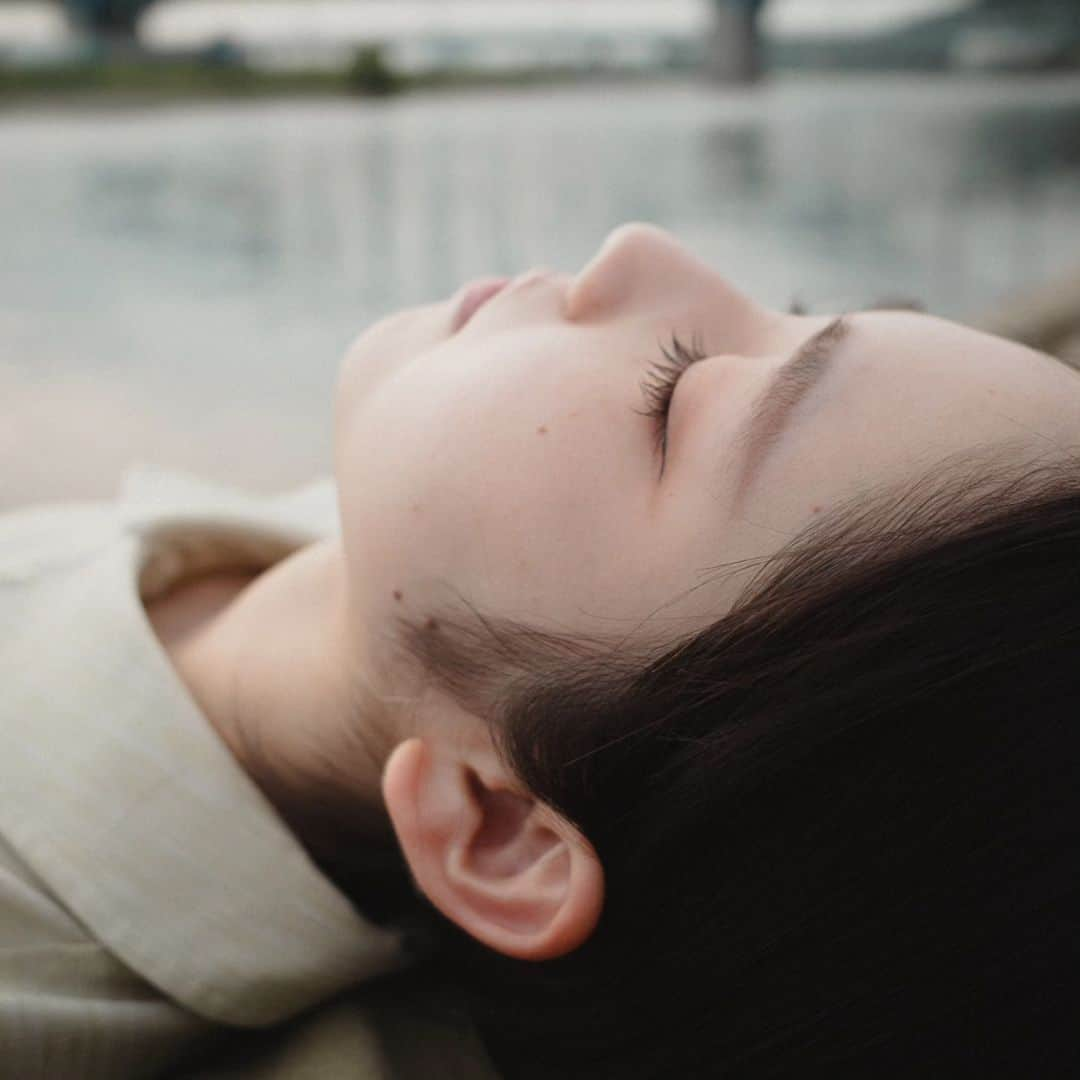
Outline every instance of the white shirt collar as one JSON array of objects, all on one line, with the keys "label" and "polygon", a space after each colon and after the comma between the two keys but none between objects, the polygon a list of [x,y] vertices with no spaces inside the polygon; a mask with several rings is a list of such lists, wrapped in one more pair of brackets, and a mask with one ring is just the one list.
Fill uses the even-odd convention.
[{"label": "white shirt collar", "polygon": [[[90,553],[12,584],[0,596],[0,671],[5,748],[0,765],[0,828],[40,877],[105,946],[172,998],[210,1020],[248,1026],[274,1023],[368,977],[399,967],[403,961],[398,936],[363,918],[322,874],[203,717],[151,630],[137,585],[141,567],[145,585],[164,587],[182,560],[208,559],[237,545],[275,557],[337,529],[335,487],[330,479],[272,498],[234,491],[179,473],[139,466],[126,474],[113,535]],[[77,507],[69,520],[55,515],[55,528],[78,532]]]}]

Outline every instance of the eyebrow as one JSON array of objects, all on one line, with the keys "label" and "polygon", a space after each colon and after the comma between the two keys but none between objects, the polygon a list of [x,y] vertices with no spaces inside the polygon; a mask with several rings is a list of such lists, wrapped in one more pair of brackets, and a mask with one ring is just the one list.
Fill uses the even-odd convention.
[{"label": "eyebrow", "polygon": [[740,462],[740,474],[734,498],[736,506],[743,499],[788,425],[796,408],[821,381],[831,366],[838,345],[848,334],[849,322],[842,314],[804,341],[784,363],[754,400],[749,415],[737,431],[734,442]]}]

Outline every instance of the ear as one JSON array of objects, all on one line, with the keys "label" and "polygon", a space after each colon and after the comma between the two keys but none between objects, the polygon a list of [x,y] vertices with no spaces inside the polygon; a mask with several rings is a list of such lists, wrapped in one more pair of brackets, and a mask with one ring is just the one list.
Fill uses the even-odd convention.
[{"label": "ear", "polygon": [[401,847],[417,885],[440,912],[480,942],[505,955],[524,960],[546,960],[571,952],[590,936],[599,918],[603,902],[603,871],[594,850],[571,823],[528,794],[502,766],[491,747],[466,746],[413,738],[400,743],[387,759],[382,778],[383,795]]}]

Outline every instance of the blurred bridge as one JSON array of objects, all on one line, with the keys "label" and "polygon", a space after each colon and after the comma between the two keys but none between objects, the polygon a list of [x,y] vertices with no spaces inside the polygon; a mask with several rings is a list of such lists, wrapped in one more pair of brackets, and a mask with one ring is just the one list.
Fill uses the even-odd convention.
[{"label": "blurred bridge", "polygon": [[[707,45],[707,72],[717,82],[749,82],[757,78],[761,69],[759,16],[766,0],[710,0],[714,14]],[[108,37],[134,39],[141,16],[155,0],[61,0],[69,21],[79,29]]]},{"label": "blurred bridge", "polygon": [[714,12],[707,53],[707,72],[714,81],[726,83],[747,83],[755,81],[761,75],[761,45],[760,14],[766,0],[712,0]]}]

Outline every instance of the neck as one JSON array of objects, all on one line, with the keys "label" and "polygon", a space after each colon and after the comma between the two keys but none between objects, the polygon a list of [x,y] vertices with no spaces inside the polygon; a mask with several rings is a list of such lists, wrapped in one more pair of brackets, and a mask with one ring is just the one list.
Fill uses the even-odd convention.
[{"label": "neck", "polygon": [[229,574],[200,579],[147,606],[149,618],[173,663],[213,728],[292,830],[316,857],[341,847],[343,820],[354,837],[389,842],[391,835],[380,792],[381,768],[392,745],[374,716],[357,714],[363,700],[356,692],[356,663],[346,617],[343,555],[336,540],[308,545],[259,575]]}]

